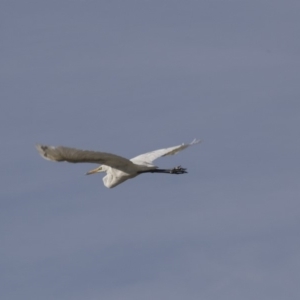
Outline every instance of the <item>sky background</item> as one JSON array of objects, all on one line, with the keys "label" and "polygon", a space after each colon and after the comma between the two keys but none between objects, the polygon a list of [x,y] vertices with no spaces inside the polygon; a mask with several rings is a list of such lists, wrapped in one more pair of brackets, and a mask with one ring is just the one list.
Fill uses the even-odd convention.
[{"label": "sky background", "polygon": [[[266,300],[299,299],[300,257],[300,184],[299,136],[300,120],[300,2],[296,0],[227,0],[166,0],[40,1],[2,0],[0,6],[1,74],[0,127],[1,142],[0,205],[0,298],[7,300],[138,300],[143,299]],[[204,142],[173,156],[160,159],[155,162],[162,167],[184,166],[190,172],[185,175],[145,174],[110,190],[103,186],[102,175],[84,176],[95,165],[56,163],[43,160],[34,149],[35,144],[61,145],[110,152],[129,158],[153,150],[192,141],[196,137]]]}]

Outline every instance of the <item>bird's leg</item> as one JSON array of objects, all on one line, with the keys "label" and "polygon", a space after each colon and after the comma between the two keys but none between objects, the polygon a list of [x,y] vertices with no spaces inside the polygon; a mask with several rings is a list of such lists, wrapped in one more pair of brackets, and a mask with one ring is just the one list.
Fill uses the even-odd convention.
[{"label": "bird's leg", "polygon": [[176,167],[172,169],[154,169],[142,171],[138,172],[141,174],[142,173],[158,173],[175,174],[183,174],[187,173],[186,168],[181,168],[183,167],[179,166],[177,167]]},{"label": "bird's leg", "polygon": [[186,168],[182,168],[181,166],[178,166],[170,170],[170,174],[182,174],[187,173]]}]

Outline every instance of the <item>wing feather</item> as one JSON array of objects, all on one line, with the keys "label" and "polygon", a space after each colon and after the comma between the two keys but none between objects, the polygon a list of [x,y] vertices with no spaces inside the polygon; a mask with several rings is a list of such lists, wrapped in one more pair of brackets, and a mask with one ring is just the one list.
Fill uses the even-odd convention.
[{"label": "wing feather", "polygon": [[35,145],[38,151],[42,157],[48,160],[61,162],[62,161],[66,161],[72,163],[94,163],[101,164],[120,170],[125,170],[134,164],[129,160],[120,156],[109,153],[94,151],[82,150],[61,146],[56,147],[43,145]]},{"label": "wing feather", "polygon": [[142,154],[131,159],[132,162],[138,164],[152,164],[152,163],[155,159],[169,155],[173,155],[189,147],[190,146],[200,143],[202,141],[194,139],[191,143],[187,144],[183,144],[176,146],[163,149],[161,149]]}]

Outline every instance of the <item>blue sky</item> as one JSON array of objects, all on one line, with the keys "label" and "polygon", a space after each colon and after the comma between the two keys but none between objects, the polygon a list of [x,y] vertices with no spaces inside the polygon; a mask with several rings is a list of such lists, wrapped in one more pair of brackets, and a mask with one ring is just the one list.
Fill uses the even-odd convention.
[{"label": "blue sky", "polygon": [[[299,299],[300,255],[299,228],[300,224],[299,183],[300,74],[299,1],[240,1],[236,0],[192,1],[161,0],[145,1],[7,1],[1,2],[1,99],[0,122],[1,145],[0,286],[1,299],[87,300],[184,299],[245,299]],[[102,185],[102,175],[83,176],[93,165],[77,165],[49,162],[41,159],[34,147],[37,142],[110,152],[130,158],[142,153],[191,141],[196,137],[204,142],[175,156],[158,159],[157,164],[162,167],[184,166],[190,172],[183,176],[169,176],[162,174],[144,174],[111,190]]]}]

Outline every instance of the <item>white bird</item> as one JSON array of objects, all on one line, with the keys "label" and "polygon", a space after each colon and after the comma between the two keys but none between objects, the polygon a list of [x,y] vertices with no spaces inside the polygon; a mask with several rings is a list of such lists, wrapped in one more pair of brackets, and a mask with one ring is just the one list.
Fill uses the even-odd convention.
[{"label": "white bird", "polygon": [[133,178],[142,173],[156,173],[179,174],[187,173],[185,168],[179,166],[172,169],[160,169],[151,163],[157,158],[169,155],[173,155],[183,150],[192,145],[198,144],[201,141],[195,139],[189,144],[184,144],[172,147],[157,150],[137,156],[129,160],[120,156],[109,153],[83,150],[60,146],[57,147],[41,145],[36,145],[37,150],[43,158],[53,161],[65,161],[73,163],[96,163],[101,165],[94,169],[86,173],[86,175],[102,172],[106,172],[106,176],[103,179],[104,185],[108,188],[112,188],[129,179]]}]

